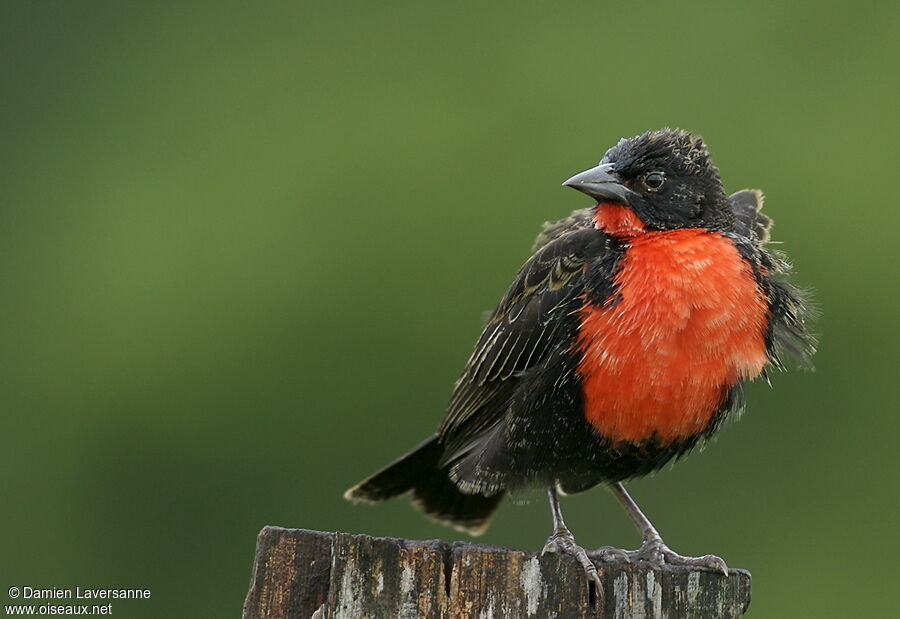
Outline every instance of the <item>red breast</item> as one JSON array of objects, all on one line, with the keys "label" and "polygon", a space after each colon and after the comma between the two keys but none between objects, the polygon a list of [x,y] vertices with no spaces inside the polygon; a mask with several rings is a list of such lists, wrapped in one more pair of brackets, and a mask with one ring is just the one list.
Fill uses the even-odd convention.
[{"label": "red breast", "polygon": [[606,205],[598,210],[598,226],[625,238],[628,245],[615,278],[617,298],[601,306],[587,302],[581,311],[581,324],[577,345],[582,355],[579,370],[583,383],[585,417],[601,435],[613,440],[640,441],[655,436],[664,443],[696,434],[704,429],[738,380],[757,377],[767,362],[765,336],[769,310],[767,301],[750,268],[731,241],[720,233],[698,228],[643,232],[643,223],[626,208],[612,212]]}]

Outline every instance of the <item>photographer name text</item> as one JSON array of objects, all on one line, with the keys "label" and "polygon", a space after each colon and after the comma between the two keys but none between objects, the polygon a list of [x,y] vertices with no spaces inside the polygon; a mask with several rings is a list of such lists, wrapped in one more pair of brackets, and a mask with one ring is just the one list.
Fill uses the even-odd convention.
[{"label": "photographer name text", "polygon": [[118,589],[84,588],[77,586],[73,589],[69,588],[38,588],[23,586],[21,592],[21,599],[148,599],[152,596],[150,589]]}]

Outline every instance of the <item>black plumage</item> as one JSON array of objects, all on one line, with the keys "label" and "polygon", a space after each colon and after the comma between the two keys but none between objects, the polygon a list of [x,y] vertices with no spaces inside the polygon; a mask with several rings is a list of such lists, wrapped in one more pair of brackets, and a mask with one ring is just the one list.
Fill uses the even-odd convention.
[{"label": "black plumage", "polygon": [[[476,534],[482,532],[506,493],[536,483],[550,488],[557,533],[551,540],[577,555],[590,573],[583,551],[574,546],[555,503],[555,488],[567,493],[584,491],[600,483],[615,483],[656,470],[712,435],[729,413],[742,406],[742,379],[735,380],[700,432],[667,441],[655,436],[634,443],[600,435],[586,417],[580,364],[582,351],[576,345],[583,307],[614,308],[618,302],[617,278],[631,241],[598,227],[596,205],[544,225],[527,260],[489,318],[458,381],[438,432],[409,453],[346,492],[346,498],[356,501],[379,501],[408,492],[431,517]],[[607,152],[597,169],[597,180],[588,179],[580,189],[599,200],[624,204],[648,231],[664,232],[686,228],[705,230],[730,240],[747,263],[768,304],[766,344],[770,363],[779,368],[783,350],[808,361],[815,343],[806,330],[807,304],[804,294],[784,280],[788,262],[765,247],[772,221],[761,212],[763,196],[759,190],[742,190],[727,197],[702,139],[682,131],[662,130],[621,141]],[[644,526],[645,547],[656,532]]]}]

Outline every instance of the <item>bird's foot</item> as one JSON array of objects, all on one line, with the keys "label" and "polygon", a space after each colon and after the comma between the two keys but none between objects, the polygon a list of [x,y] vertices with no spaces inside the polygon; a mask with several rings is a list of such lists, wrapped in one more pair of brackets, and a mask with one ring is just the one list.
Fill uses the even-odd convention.
[{"label": "bird's foot", "polygon": [[542,551],[542,554],[557,552],[570,555],[577,559],[585,571],[587,579],[595,584],[597,593],[603,591],[602,585],[597,569],[595,565],[588,555],[585,549],[575,543],[574,537],[568,529],[559,527],[547,541]]},{"label": "bird's foot", "polygon": [[620,562],[635,563],[643,561],[654,567],[662,568],[666,565],[703,567],[715,570],[727,576],[728,568],[723,559],[714,555],[706,555],[698,557],[683,556],[673,551],[664,544],[661,538],[656,537],[645,540],[640,549],[631,551],[605,546],[591,552],[589,556],[601,562]]}]

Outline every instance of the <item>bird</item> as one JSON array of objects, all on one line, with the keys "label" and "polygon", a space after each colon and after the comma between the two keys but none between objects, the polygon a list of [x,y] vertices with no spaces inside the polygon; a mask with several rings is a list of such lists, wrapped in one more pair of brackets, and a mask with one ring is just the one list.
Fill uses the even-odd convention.
[{"label": "bird", "polygon": [[[600,586],[596,560],[710,567],[728,574],[727,564],[715,554],[689,558],[670,549],[622,483],[654,472],[712,438],[726,420],[744,409],[744,383],[784,367],[788,356],[809,367],[817,341],[808,326],[813,312],[809,291],[790,283],[791,267],[784,254],[769,247],[772,220],[762,212],[763,192],[747,188],[728,195],[703,137],[681,129],[662,128],[618,141],[595,166],[571,177],[562,184],[589,196],[595,203],[544,225],[531,252],[487,321],[457,382],[438,430],[418,446],[345,492],[346,500],[373,504],[407,493],[427,516],[475,536],[484,532],[505,496],[533,487],[546,489],[554,528],[542,551],[572,555],[583,567],[589,583]],[[604,546],[590,552],[577,544],[563,517],[558,496],[582,492],[604,484],[620,502],[644,540],[637,551]]]}]

